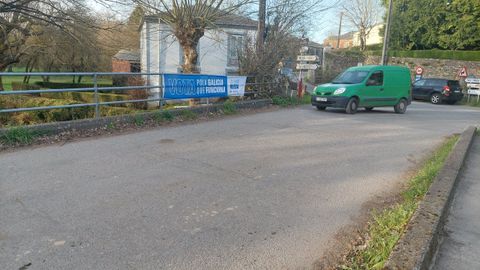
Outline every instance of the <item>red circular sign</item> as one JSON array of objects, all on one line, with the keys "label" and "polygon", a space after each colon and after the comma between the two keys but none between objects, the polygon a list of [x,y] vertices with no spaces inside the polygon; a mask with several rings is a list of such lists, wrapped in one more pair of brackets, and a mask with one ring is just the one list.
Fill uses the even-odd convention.
[{"label": "red circular sign", "polygon": [[417,75],[422,75],[424,71],[422,67],[417,67],[416,66],[415,71]]}]

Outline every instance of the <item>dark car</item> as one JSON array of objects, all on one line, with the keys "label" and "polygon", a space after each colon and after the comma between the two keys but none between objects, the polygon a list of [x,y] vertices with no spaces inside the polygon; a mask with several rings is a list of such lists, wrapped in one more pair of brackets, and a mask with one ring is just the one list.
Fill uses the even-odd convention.
[{"label": "dark car", "polygon": [[434,78],[425,78],[417,81],[413,84],[413,88],[412,95],[413,99],[430,101],[433,104],[439,104],[443,102],[450,104],[454,104],[463,98],[462,90],[460,84],[458,80],[453,80]]}]

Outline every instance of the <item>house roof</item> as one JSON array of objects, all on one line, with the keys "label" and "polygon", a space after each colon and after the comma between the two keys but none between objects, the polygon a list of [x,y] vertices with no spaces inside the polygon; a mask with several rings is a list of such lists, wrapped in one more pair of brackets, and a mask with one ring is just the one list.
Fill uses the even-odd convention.
[{"label": "house roof", "polygon": [[225,16],[224,16],[217,20],[216,24],[220,26],[234,26],[239,27],[237,26],[247,27],[251,28],[256,29],[258,25],[258,21],[250,19],[250,18],[243,16],[234,14],[230,14]]},{"label": "house roof", "polygon": [[[247,17],[241,15],[233,14],[229,14],[221,17],[216,21],[216,25],[219,27],[228,28],[232,28],[247,29],[256,30],[258,22]],[[158,19],[161,14],[156,14],[158,15],[152,15],[144,16],[141,26],[145,21],[154,22],[158,22]]]},{"label": "house roof", "polygon": [[319,48],[323,48],[323,45],[316,42],[310,41],[309,40],[308,46],[310,47]]},{"label": "house roof", "polygon": [[118,53],[113,56],[114,59],[119,60],[127,61],[132,62],[140,62],[140,52],[137,50],[120,50]]},{"label": "house roof", "polygon": [[[347,39],[345,40],[353,39],[354,35],[355,32],[353,31],[346,33],[342,35],[340,35],[340,39]],[[330,36],[326,39],[338,39],[338,36]]]}]

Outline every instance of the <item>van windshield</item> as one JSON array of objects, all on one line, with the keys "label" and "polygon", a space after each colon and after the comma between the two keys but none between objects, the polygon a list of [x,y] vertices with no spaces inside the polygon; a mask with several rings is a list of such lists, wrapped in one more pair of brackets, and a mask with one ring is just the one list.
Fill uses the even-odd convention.
[{"label": "van windshield", "polygon": [[345,71],[334,79],[331,84],[357,84],[361,82],[366,78],[369,73],[368,71]]}]

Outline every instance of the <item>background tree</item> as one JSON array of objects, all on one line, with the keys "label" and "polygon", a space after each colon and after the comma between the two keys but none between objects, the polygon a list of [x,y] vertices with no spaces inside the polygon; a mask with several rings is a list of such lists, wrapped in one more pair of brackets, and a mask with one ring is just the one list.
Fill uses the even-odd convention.
[{"label": "background tree", "polygon": [[439,39],[439,47],[446,48],[453,50],[474,50],[480,48],[480,0],[453,0],[446,5],[445,22],[440,28],[441,32]]},{"label": "background tree", "polygon": [[[480,30],[480,0],[463,0],[429,1],[399,0],[401,1],[394,1],[392,22],[391,26],[390,47],[394,49],[419,50],[434,49],[469,50],[480,49],[480,37],[478,34]],[[385,6],[388,4],[386,0],[382,0]]]},{"label": "background tree", "polygon": [[[68,26],[76,23],[77,14],[66,12],[74,7],[85,7],[85,2],[81,0],[65,0],[61,1],[49,0],[6,0],[0,2],[0,72],[5,71],[9,66],[21,62],[22,58],[29,57],[31,60],[33,54],[39,51],[35,42],[26,42],[34,38],[40,36],[45,26],[52,26],[62,30],[67,34],[73,36],[68,30]],[[0,91],[4,88],[0,78]]]},{"label": "background tree", "polygon": [[350,0],[343,4],[342,7],[343,12],[351,24],[357,29],[359,36],[360,46],[360,50],[364,51],[366,48],[366,44],[367,38],[373,28],[380,22],[383,11],[378,0]]},{"label": "background tree", "polygon": [[[240,71],[243,75],[255,76],[256,83],[270,83],[278,81],[279,76],[278,71],[280,66],[288,63],[292,64],[296,61],[296,57],[299,53],[300,48],[302,44],[301,37],[306,35],[313,23],[310,19],[320,17],[322,12],[331,7],[326,5],[324,0],[275,0],[267,2],[266,25],[265,41],[261,51],[256,50],[255,42],[249,41],[245,43],[245,48],[239,53]],[[284,94],[283,88],[278,87],[278,85],[270,85],[270,87],[264,87],[260,89],[260,95],[269,96],[280,94]]]}]

